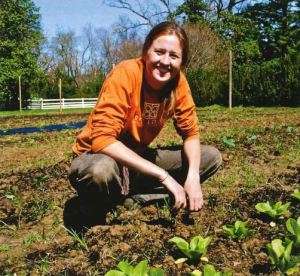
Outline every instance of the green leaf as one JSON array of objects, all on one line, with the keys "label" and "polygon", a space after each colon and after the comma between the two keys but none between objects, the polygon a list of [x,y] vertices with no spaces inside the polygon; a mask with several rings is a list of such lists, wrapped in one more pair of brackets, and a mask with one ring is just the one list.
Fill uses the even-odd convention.
[{"label": "green leaf", "polygon": [[147,276],[147,267],[148,265],[147,260],[142,260],[134,269],[133,275],[136,276]]},{"label": "green leaf", "polygon": [[157,268],[151,268],[149,274],[149,276],[164,276],[165,274],[163,269]]},{"label": "green leaf", "polygon": [[230,225],[226,225],[222,226],[222,227],[224,231],[228,236],[233,237],[234,235],[234,230],[232,226]]},{"label": "green leaf", "polygon": [[217,272],[214,267],[213,265],[206,264],[204,267],[204,276],[209,275],[215,275]]},{"label": "green leaf", "polygon": [[181,249],[187,249],[189,248],[189,244],[183,239],[179,237],[174,237],[170,239],[169,238],[169,242],[171,242],[175,243],[178,248]]},{"label": "green leaf", "polygon": [[195,271],[191,272],[191,276],[202,276],[202,272],[199,270],[193,270]]},{"label": "green leaf", "polygon": [[120,271],[115,270],[111,270],[109,271],[104,275],[107,276],[125,276],[125,273]]},{"label": "green leaf", "polygon": [[224,137],[223,140],[224,145],[229,148],[237,146],[235,144],[235,141],[232,139],[227,139],[227,137]]},{"label": "green leaf", "polygon": [[286,225],[288,231],[292,234],[298,236],[300,236],[300,216],[297,220],[297,222],[295,219],[291,218],[287,220]]},{"label": "green leaf", "polygon": [[300,190],[298,189],[296,189],[296,191],[295,189],[291,195],[293,197],[299,200],[300,200]]},{"label": "green leaf", "polygon": [[176,244],[175,245],[180,249],[181,253],[182,251],[187,257],[191,258],[190,254],[189,253],[189,244],[183,239],[179,237],[174,237],[168,241]]},{"label": "green leaf", "polygon": [[124,262],[123,261],[119,262],[117,266],[120,270],[126,274],[131,275],[132,275],[134,270],[133,266],[131,266],[128,262]]},{"label": "green leaf", "polygon": [[290,257],[291,252],[292,248],[293,242],[289,242],[287,246],[284,251],[283,256],[286,261],[290,261],[291,258]]},{"label": "green leaf", "polygon": [[284,248],[282,244],[282,240],[278,239],[275,239],[274,241],[273,239],[271,243],[272,249],[276,255],[278,259],[282,254],[283,256],[284,250]]},{"label": "green leaf", "polygon": [[278,209],[278,213],[281,214],[285,214],[291,203],[292,202],[288,202],[282,205],[280,204],[281,205]]}]

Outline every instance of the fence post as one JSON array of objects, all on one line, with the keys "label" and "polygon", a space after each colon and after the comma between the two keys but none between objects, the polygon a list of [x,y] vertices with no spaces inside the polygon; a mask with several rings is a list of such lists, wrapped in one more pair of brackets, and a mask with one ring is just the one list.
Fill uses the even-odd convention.
[{"label": "fence post", "polygon": [[58,83],[59,96],[60,102],[60,112],[62,112],[62,104],[61,100],[62,94],[62,88],[61,90],[62,87],[61,82],[61,78],[59,78]]},{"label": "fence post", "polygon": [[22,95],[21,80],[21,76],[19,76],[19,111],[22,112]]},{"label": "fence post", "polygon": [[62,98],[62,109],[64,109],[65,105],[65,101],[64,100],[66,99]]},{"label": "fence post", "polygon": [[82,98],[82,107],[83,109],[85,105],[84,104],[84,98]]},{"label": "fence post", "polygon": [[43,110],[43,99],[41,97],[40,102],[40,109]]}]

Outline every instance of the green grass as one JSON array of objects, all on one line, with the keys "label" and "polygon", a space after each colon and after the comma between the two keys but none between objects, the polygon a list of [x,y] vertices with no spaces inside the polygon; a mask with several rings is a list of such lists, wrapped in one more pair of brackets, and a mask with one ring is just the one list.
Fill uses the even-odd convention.
[{"label": "green grass", "polygon": [[21,112],[19,111],[0,111],[0,117],[9,116],[17,116],[41,115],[45,115],[49,114],[56,115],[68,113],[68,114],[75,113],[87,113],[91,112],[92,108],[81,108],[77,109],[63,109],[61,113],[59,109],[47,110],[22,110]]}]

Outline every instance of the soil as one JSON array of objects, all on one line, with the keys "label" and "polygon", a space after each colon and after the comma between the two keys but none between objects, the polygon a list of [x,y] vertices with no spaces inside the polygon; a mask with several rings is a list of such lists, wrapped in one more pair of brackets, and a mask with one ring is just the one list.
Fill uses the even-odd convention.
[{"label": "soil", "polygon": [[[40,134],[18,135],[0,138],[0,145],[7,147],[1,160],[2,168],[0,174],[0,275],[39,275],[43,274],[56,275],[104,275],[108,270],[116,268],[119,261],[126,260],[136,263],[144,259],[148,260],[149,266],[163,268],[167,275],[189,275],[195,269],[202,269],[207,262],[214,265],[218,271],[230,271],[237,275],[280,275],[271,265],[266,250],[265,245],[275,238],[283,239],[288,233],[285,227],[285,222],[288,217],[296,218],[300,216],[299,201],[291,197],[291,192],[300,187],[300,157],[295,152],[299,147],[300,134],[299,127],[299,111],[291,109],[277,111],[258,111],[254,114],[251,110],[237,112],[235,118],[228,114],[216,122],[215,114],[210,111],[201,111],[199,116],[206,120],[201,127],[207,137],[205,142],[215,145],[221,150],[224,160],[224,164],[216,176],[203,185],[205,204],[200,212],[189,212],[183,209],[174,214],[166,204],[142,206],[135,205],[128,209],[121,205],[107,214],[105,218],[105,224],[89,227],[79,234],[86,246],[82,245],[66,231],[67,222],[73,215],[79,220],[84,219],[74,208],[77,196],[68,181],[67,174],[71,158],[69,151],[77,131],[59,132]],[[175,245],[167,241],[174,236],[182,237],[188,241],[197,234],[213,237],[212,241],[206,254],[208,261],[175,263],[177,259],[183,257]],[[255,203],[268,201],[291,202],[288,215],[277,220],[273,220],[256,212]],[[225,236],[222,229],[223,224],[233,224],[237,219],[249,222],[247,226],[255,231],[251,236],[241,241],[232,240]],[[174,134],[174,130],[169,131],[169,125],[154,146],[176,143],[178,138]],[[45,158],[46,151],[49,151],[50,164],[38,165],[33,162],[38,158]],[[228,148],[221,138],[225,135],[234,139],[236,147]],[[7,124],[19,125],[15,117],[9,119]],[[61,118],[52,118],[48,120],[56,124]],[[34,140],[34,146],[28,146],[30,138]],[[273,227],[269,226],[272,221],[277,224]],[[73,116],[64,122],[74,120]],[[292,251],[296,256],[300,252]]]}]

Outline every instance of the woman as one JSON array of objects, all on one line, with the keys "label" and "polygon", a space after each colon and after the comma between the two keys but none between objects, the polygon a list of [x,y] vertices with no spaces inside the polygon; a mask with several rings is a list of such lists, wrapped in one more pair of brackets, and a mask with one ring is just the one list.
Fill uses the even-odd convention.
[{"label": "woman", "polygon": [[[107,77],[102,87],[98,101],[88,120],[87,124],[79,136],[73,148],[76,157],[72,162],[69,174],[70,182],[77,191],[83,205],[87,206],[87,214],[95,213],[104,206],[109,207],[124,200],[130,203],[130,199],[141,202],[146,202],[166,197],[169,193],[174,201],[174,209],[188,208],[192,211],[199,211],[204,203],[200,183],[216,172],[222,161],[219,151],[212,146],[201,146],[200,152],[199,131],[195,107],[187,81],[181,70],[188,62],[188,39],[183,29],[175,23],[163,22],[154,27],[145,39],[141,57],[136,59],[123,61],[113,69]],[[176,129],[183,139],[183,148],[171,148],[151,149],[147,147],[159,133],[162,128],[171,117]]]}]

